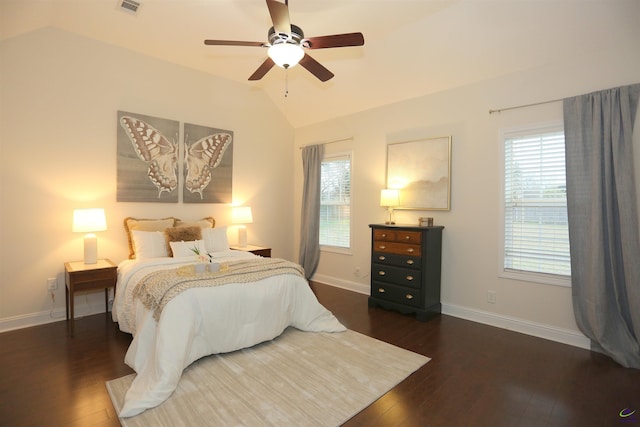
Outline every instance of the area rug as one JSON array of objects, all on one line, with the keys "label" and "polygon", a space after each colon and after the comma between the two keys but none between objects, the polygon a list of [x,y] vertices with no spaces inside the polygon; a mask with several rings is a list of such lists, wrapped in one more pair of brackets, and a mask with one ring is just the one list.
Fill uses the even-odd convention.
[{"label": "area rug", "polygon": [[[349,330],[339,333],[324,333],[304,332],[289,327],[282,335],[275,339],[244,350],[206,357],[195,362],[185,369],[177,388],[167,401],[134,417],[119,419],[124,427],[155,426],[338,426],[355,415],[431,359]],[[132,374],[106,383],[116,412],[122,407],[124,395],[136,374]]]}]

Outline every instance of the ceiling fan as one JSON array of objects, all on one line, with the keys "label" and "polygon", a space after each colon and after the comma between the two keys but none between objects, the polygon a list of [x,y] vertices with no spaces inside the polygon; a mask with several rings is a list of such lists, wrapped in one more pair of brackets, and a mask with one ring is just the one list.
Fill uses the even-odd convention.
[{"label": "ceiling fan", "polygon": [[350,33],[315,37],[305,38],[302,29],[290,22],[288,6],[288,0],[284,3],[274,0],[266,0],[267,5],[273,25],[268,32],[268,42],[258,42],[215,40],[205,40],[204,45],[239,46],[247,46],[268,48],[268,57],[247,80],[260,80],[275,64],[286,69],[294,66],[298,63],[323,82],[333,78],[334,74],[306,53],[303,49],[318,49],[357,46],[364,46],[364,38],[362,33]]}]

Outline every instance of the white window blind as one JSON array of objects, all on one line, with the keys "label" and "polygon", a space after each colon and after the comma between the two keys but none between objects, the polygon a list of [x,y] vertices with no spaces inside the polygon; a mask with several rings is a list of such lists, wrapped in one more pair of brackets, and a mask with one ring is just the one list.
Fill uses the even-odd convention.
[{"label": "white window blind", "polygon": [[320,232],[319,242],[321,246],[329,246],[341,248],[350,248],[350,224],[351,158],[350,154],[340,154],[338,155],[325,155],[321,168],[321,185]]},{"label": "white window blind", "polygon": [[525,272],[545,275],[570,276],[570,260],[566,193],[564,131],[561,126],[543,128],[516,130],[504,133],[504,272]]}]

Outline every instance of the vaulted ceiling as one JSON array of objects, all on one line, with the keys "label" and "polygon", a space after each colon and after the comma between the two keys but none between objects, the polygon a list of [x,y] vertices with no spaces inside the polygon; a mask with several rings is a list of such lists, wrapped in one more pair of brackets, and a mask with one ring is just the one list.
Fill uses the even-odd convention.
[{"label": "vaulted ceiling", "polygon": [[561,61],[566,56],[585,55],[633,37],[640,41],[640,0],[289,0],[291,22],[301,27],[307,37],[362,31],[365,39],[365,46],[307,51],[310,55],[334,73],[335,77],[324,84],[300,66],[286,70],[275,67],[261,80],[253,82],[246,80],[266,58],[266,49],[257,47],[204,46],[203,39],[267,41],[267,32],[272,23],[264,0],[139,0],[141,5],[135,14],[123,10],[119,0],[0,0],[0,36],[4,39],[46,26],[52,26],[264,90],[295,128],[305,125],[394,102]]}]

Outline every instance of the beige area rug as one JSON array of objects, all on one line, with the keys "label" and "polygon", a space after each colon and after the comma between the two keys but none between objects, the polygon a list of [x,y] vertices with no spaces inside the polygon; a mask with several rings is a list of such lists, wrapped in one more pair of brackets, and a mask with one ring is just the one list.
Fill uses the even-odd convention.
[{"label": "beige area rug", "polygon": [[[185,369],[177,388],[169,399],[160,405],[134,417],[120,419],[122,425],[128,427],[143,426],[337,426],[348,420],[430,360],[426,357],[349,330],[339,333],[323,333],[303,332],[289,327],[279,338],[247,349],[221,355],[214,355],[198,360]],[[107,388],[117,413],[122,406],[124,395],[136,374],[130,375],[107,382]]]}]

